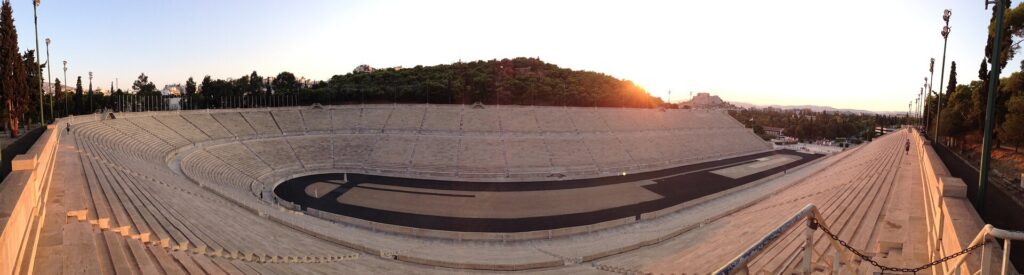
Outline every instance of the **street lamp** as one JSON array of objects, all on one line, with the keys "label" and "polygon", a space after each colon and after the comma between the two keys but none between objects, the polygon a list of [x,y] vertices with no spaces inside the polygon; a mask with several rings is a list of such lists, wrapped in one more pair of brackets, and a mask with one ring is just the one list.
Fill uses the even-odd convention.
[{"label": "street lamp", "polygon": [[46,47],[47,59],[45,63],[47,68],[47,74],[48,80],[46,80],[50,83],[51,89],[51,98],[50,103],[51,115],[55,120],[56,116],[54,110],[54,99],[56,95],[53,88],[53,83],[51,75],[50,65],[49,60],[50,62],[49,46],[51,43],[51,39],[46,37],[45,41]]},{"label": "street lamp", "polygon": [[994,102],[995,89],[999,86],[1000,64],[1001,43],[1003,35],[1003,24],[1006,5],[1002,0],[995,1],[985,0],[985,5],[987,10],[989,4],[995,4],[995,27],[996,33],[993,40],[993,44],[990,62],[992,68],[989,72],[989,82],[987,94],[987,100],[985,116],[985,123],[983,133],[982,154],[979,168],[978,203],[978,212],[984,215],[985,209],[985,202],[991,154],[991,140],[994,117]]},{"label": "street lamp", "polygon": [[943,56],[941,65],[940,78],[940,89],[938,93],[937,100],[937,105],[935,129],[935,138],[938,142],[937,136],[938,138],[940,124],[939,122],[940,118],[939,113],[941,112],[943,88],[945,61],[948,36],[950,32],[949,21],[951,14],[951,10],[945,9],[942,17],[945,22],[945,26],[943,28],[941,32],[944,41],[943,52]]},{"label": "street lamp", "polygon": [[89,112],[91,113],[95,112],[95,110],[93,106],[93,88],[92,84],[93,76],[93,72],[89,71],[91,72],[88,72],[89,80],[89,108],[90,106]]},{"label": "street lamp", "polygon": [[[65,80],[66,83],[68,81],[67,76],[68,65],[68,61],[67,60],[63,60],[63,68]],[[65,112],[65,116],[69,115],[68,100],[65,96],[64,100]],[[63,90],[62,93],[63,95]]]},{"label": "street lamp", "polygon": [[43,91],[42,87],[43,83],[43,79],[41,77],[42,71],[39,60],[40,60],[38,32],[38,22],[37,9],[40,4],[40,0],[34,0],[33,11],[34,15],[35,37],[35,45],[36,63],[37,67],[35,70],[36,75],[38,79],[39,104],[40,118],[40,127],[44,127],[45,123],[43,101]]}]

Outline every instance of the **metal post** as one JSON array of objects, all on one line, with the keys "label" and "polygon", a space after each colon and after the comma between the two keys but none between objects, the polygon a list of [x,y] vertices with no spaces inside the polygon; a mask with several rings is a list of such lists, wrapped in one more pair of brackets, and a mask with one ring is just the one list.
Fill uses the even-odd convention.
[{"label": "metal post", "polygon": [[1001,44],[1003,33],[1003,26],[1005,7],[1001,0],[995,0],[996,17],[995,21],[996,27],[996,33],[994,38],[990,61],[991,66],[987,100],[981,160],[979,170],[980,169],[977,206],[979,213],[984,214],[985,210],[985,200],[988,182],[988,175],[990,167],[992,130],[994,119],[995,91],[999,85],[1000,64]]},{"label": "metal post", "polygon": [[34,0],[33,9],[35,32],[35,55],[36,55],[35,59],[36,67],[35,72],[38,79],[39,104],[40,118],[40,127],[44,127],[45,123],[43,102],[43,80],[41,76],[42,70],[40,64],[39,42],[38,35],[38,23],[37,8],[40,4],[40,0]]},{"label": "metal post", "polygon": [[1003,253],[1001,270],[1001,274],[1010,274],[1006,271],[1008,271],[1009,259],[1011,247],[1011,242],[1009,238],[1005,239],[1004,238]]},{"label": "metal post", "polygon": [[803,274],[810,274],[810,269],[814,243],[813,242],[813,233],[817,228],[817,224],[814,222],[813,217],[807,217],[807,227],[805,230],[805,244],[803,250],[803,262],[802,266]]},{"label": "metal post", "polygon": [[[931,73],[931,77],[928,78],[927,89],[926,93],[931,94],[934,92],[933,86],[934,78],[934,64],[935,59],[931,57],[930,62],[929,72]],[[935,114],[934,124],[938,125],[938,118],[937,120],[939,110],[937,105],[936,109]],[[933,141],[937,141],[937,132],[933,134]],[[937,96],[937,102],[941,101]]]},{"label": "metal post", "polygon": [[51,42],[50,37],[45,39],[47,58],[47,62],[46,60],[48,82],[50,83],[51,87],[51,95],[50,106],[51,116],[55,121],[56,117],[54,110],[54,102],[56,94],[55,90],[53,88],[53,83],[51,75],[50,65],[49,60],[50,62],[49,46]]},{"label": "metal post", "polygon": [[947,44],[948,40],[949,28],[949,19],[951,15],[951,11],[949,9],[945,9],[943,16],[943,20],[945,21],[945,25],[941,33],[944,39],[943,54],[940,73],[940,88],[937,99],[937,112],[935,127],[935,131],[936,141],[938,141],[937,137],[939,133],[940,123],[939,124],[940,118],[941,108],[943,89],[944,73]]}]

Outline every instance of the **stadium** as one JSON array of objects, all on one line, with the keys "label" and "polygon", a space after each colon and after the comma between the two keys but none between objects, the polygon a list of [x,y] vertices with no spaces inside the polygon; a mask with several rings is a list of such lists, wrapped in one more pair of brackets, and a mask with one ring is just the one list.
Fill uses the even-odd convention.
[{"label": "stadium", "polygon": [[[15,273],[146,274],[412,273],[466,273],[508,271],[539,273],[709,273],[726,267],[758,246],[758,255],[742,261],[745,270],[770,273],[796,271],[808,263],[817,270],[871,271],[871,263],[839,251],[822,232],[807,240],[801,226],[778,225],[813,204],[820,223],[854,247],[875,256],[874,261],[897,265],[922,262],[951,248],[931,253],[926,245],[953,246],[906,237],[916,232],[932,232],[922,220],[961,214],[948,203],[938,213],[925,213],[925,201],[955,199],[956,186],[941,176],[927,142],[911,129],[900,129],[838,154],[774,148],[722,110],[406,104],[371,104],[96,114],[66,118],[50,125],[28,153],[17,156],[3,190],[7,226],[4,231],[4,270]],[[967,234],[959,223],[969,222],[980,231],[979,221],[949,219],[946,234]],[[807,241],[813,241],[816,258],[804,260]]]}]

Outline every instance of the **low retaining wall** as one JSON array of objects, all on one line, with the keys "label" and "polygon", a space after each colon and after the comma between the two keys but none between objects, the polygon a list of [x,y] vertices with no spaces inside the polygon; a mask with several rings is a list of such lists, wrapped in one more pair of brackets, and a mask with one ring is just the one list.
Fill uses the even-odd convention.
[{"label": "low retaining wall", "polygon": [[30,263],[34,256],[39,239],[39,233],[41,229],[46,210],[45,202],[48,195],[58,141],[61,131],[53,125],[62,124],[63,119],[54,124],[48,125],[47,128],[31,148],[24,154],[15,156],[11,163],[12,171],[4,179],[0,187],[0,274],[32,274]]},{"label": "low retaining wall", "polygon": [[[935,260],[957,252],[965,248],[969,245],[985,224],[966,196],[967,185],[959,178],[953,177],[928,140],[924,139],[918,131],[914,130],[910,142],[918,149],[925,204],[928,239],[928,260]],[[981,257],[980,253],[970,253],[960,274],[972,274],[980,269]],[[939,267],[944,275],[956,269],[948,262]],[[996,255],[1002,255],[999,251]]]}]

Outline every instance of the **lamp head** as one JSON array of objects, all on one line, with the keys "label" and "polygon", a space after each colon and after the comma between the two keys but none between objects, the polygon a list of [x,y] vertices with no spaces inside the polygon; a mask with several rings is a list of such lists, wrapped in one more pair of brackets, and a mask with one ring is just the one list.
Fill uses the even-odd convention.
[{"label": "lamp head", "polygon": [[943,20],[948,23],[951,16],[951,10],[949,9],[945,9],[943,15]]},{"label": "lamp head", "polygon": [[50,38],[47,38],[46,37],[45,42],[47,46],[51,43],[51,39]]}]

